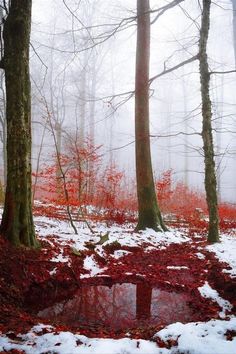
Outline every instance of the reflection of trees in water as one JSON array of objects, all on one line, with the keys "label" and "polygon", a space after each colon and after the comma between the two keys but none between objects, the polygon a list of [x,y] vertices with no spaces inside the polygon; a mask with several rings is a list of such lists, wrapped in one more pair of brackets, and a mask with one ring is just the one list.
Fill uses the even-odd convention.
[{"label": "reflection of trees in water", "polygon": [[54,319],[59,322],[74,326],[89,326],[89,327],[101,325],[117,329],[126,328],[140,324],[150,324],[169,323],[191,319],[191,313],[187,303],[188,300],[187,295],[164,291],[152,287],[147,283],[131,284],[115,284],[110,288],[106,286],[84,286],[79,289],[72,299],[61,302],[39,313],[41,317]]},{"label": "reflection of trees in water", "polygon": [[148,319],[151,317],[151,313],[152,293],[152,288],[149,284],[145,283],[138,283],[136,289],[136,316],[137,320],[143,320]]},{"label": "reflection of trees in water", "polygon": [[188,295],[181,293],[170,292],[162,290],[157,289],[153,289],[152,300],[151,312],[153,320],[158,319],[162,322],[166,324],[179,321],[186,321],[191,320],[192,316],[192,312],[188,305],[189,299]]},{"label": "reflection of trees in water", "polygon": [[124,327],[135,320],[135,310],[136,304],[135,291],[136,285],[132,284],[115,284],[110,288],[106,286],[85,286],[79,289],[78,290],[72,299],[58,303],[51,307],[40,312],[39,316],[46,318],[50,318],[71,325],[86,325],[90,326],[103,325],[118,328]]}]

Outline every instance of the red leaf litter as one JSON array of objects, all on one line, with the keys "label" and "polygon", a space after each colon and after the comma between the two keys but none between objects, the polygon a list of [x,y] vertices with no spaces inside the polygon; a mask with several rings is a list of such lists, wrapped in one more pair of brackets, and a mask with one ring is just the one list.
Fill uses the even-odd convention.
[{"label": "red leaf litter", "polygon": [[[35,325],[39,323],[51,324],[58,330],[68,330],[77,333],[105,338],[120,338],[127,333],[127,328],[115,329],[99,325],[91,327],[82,326],[74,328],[74,326],[38,317],[36,309],[43,309],[73,296],[78,287],[86,285],[104,285],[111,286],[118,283],[148,284],[163,291],[164,296],[173,292],[181,296],[191,309],[191,321],[205,321],[219,317],[220,308],[218,304],[207,298],[203,298],[198,290],[207,281],[219,294],[222,298],[229,301],[232,305],[231,315],[236,313],[236,300],[235,296],[236,280],[227,273],[223,272],[227,265],[217,260],[213,253],[207,251],[205,237],[195,238],[196,225],[188,230],[192,241],[179,244],[172,244],[163,249],[153,249],[149,251],[145,250],[145,245],[141,247],[119,247],[131,252],[118,260],[111,256],[117,247],[104,247],[106,256],[102,257],[97,255],[92,248],[84,251],[81,256],[74,254],[69,244],[61,245],[55,236],[47,237],[47,241],[42,241],[42,248],[38,250],[31,250],[23,248],[18,249],[13,247],[4,239],[0,237],[0,331],[10,338],[19,340],[18,334],[27,332]],[[129,332],[131,338],[138,338],[151,339],[154,334],[166,325],[176,320],[174,312],[172,318],[165,319],[164,315],[161,323],[152,326],[131,328]],[[87,272],[83,267],[85,256],[93,255],[97,263],[102,267],[106,266],[105,276],[82,278],[79,277]],[[70,257],[70,262],[56,263],[51,260],[58,252]],[[205,259],[199,259],[196,255],[200,247]],[[180,320],[184,323],[191,322],[183,316]],[[229,332],[228,335],[229,340],[236,334]],[[10,353],[24,353],[18,350],[11,350]],[[181,267],[181,270],[176,271],[175,267]],[[198,236],[202,229],[198,228]],[[160,342],[159,346],[167,346]],[[56,272],[52,272],[56,267]]]}]

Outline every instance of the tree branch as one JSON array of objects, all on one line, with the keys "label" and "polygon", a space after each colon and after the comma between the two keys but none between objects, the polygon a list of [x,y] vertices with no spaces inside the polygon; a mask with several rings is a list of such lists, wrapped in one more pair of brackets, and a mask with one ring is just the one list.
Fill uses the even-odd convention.
[{"label": "tree branch", "polygon": [[236,70],[231,70],[227,71],[212,71],[209,73],[210,75],[215,74],[225,74],[236,73]]},{"label": "tree branch", "polygon": [[176,6],[185,0],[175,0],[170,3],[156,10],[151,10],[150,13],[159,12],[156,16],[151,22],[151,25],[155,23],[158,19],[161,16],[168,10],[171,8],[172,8]]},{"label": "tree branch", "polygon": [[149,84],[150,86],[153,82],[153,81],[160,77],[169,73],[176,70],[181,67],[194,61],[198,59],[199,59],[199,54],[196,55],[174,66],[173,67],[168,69],[164,68],[164,70],[160,73],[156,75],[149,79]]}]

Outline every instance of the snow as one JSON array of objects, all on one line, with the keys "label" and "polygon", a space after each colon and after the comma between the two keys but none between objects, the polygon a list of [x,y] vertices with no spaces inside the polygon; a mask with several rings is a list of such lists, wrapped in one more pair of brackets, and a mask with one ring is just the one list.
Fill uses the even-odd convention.
[{"label": "snow", "polygon": [[200,292],[202,297],[212,299],[212,301],[216,302],[222,309],[222,310],[219,314],[221,318],[225,318],[226,317],[226,313],[227,309],[229,311],[231,310],[233,306],[231,305],[229,301],[225,300],[219,296],[218,292],[211,287],[208,282],[204,282],[206,283],[201,287],[198,288],[199,292]]},{"label": "snow", "polygon": [[207,251],[208,250],[215,253],[216,257],[222,262],[224,262],[228,264],[231,269],[225,269],[224,271],[225,273],[229,273],[232,278],[236,277],[236,237],[232,235],[221,235],[221,242],[208,246],[207,247]]},{"label": "snow", "polygon": [[[103,235],[109,233],[109,239],[102,246],[110,244],[116,241],[120,243],[121,246],[135,247],[139,246],[141,248],[144,243],[148,246],[145,248],[149,251],[157,248],[162,249],[168,247],[171,243],[178,244],[190,241],[190,238],[186,236],[183,232],[173,229],[167,232],[156,232],[152,229],[148,229],[138,232],[133,232],[134,225],[129,225],[125,227],[116,225],[109,227],[102,223],[98,225],[91,224],[95,234],[92,234],[88,227],[81,227],[81,223],[75,222],[79,234],[75,234],[68,221],[61,220],[45,217],[47,216],[38,216],[34,218],[37,233],[39,237],[47,239],[50,236],[60,239],[60,244],[63,245],[69,244],[76,249],[80,250],[86,250],[86,242],[93,243],[96,247],[96,252],[100,252],[102,247],[100,245],[96,245],[100,240]],[[115,257],[119,258],[122,254],[115,253]]]},{"label": "snow", "polygon": [[[225,319],[226,315],[232,308],[230,302],[222,298],[216,290],[206,281],[203,286],[198,288],[201,296],[217,303],[221,309],[219,315],[222,320],[212,320],[207,322],[173,323],[157,332],[154,339],[158,337],[165,342],[172,343],[172,347],[168,349],[158,347],[155,341],[127,338],[117,339],[91,338],[78,334],[62,331],[56,332],[53,327],[40,324],[34,327],[27,333],[13,340],[4,335],[0,336],[0,352],[13,349],[24,350],[26,354],[54,353],[63,354],[175,354],[179,353],[188,354],[236,354],[236,336],[228,341],[225,335],[228,330],[236,331],[236,318]],[[75,222],[78,231],[78,235],[74,233],[67,221],[37,216],[35,220],[37,233],[41,239],[48,241],[53,247],[52,238],[58,245],[74,247],[79,252],[89,249],[85,246],[87,242],[94,245],[94,252],[101,256],[105,256],[104,246],[111,244],[116,241],[120,243],[121,248],[125,246],[134,247],[140,247],[147,252],[153,250],[166,248],[172,244],[191,243],[191,239],[187,237],[185,232],[172,229],[167,232],[156,232],[150,229],[137,233],[133,231],[135,225],[119,226],[115,225],[108,227],[104,224],[92,225],[94,234],[86,227],[81,227],[81,223]],[[225,262],[227,266],[226,272],[232,277],[236,277],[236,237],[228,235],[222,235],[221,242],[213,245],[198,247],[194,254],[200,260],[207,258],[206,251],[214,253],[220,262]],[[106,267],[101,268],[93,255],[86,255],[83,265],[88,274],[81,274],[80,278],[106,277]],[[50,273],[52,275],[56,274],[58,263],[66,263],[70,266],[70,256],[64,256],[62,249],[50,259],[55,262]],[[129,255],[131,252],[121,249],[115,251],[110,257],[118,260]],[[180,271],[189,268],[180,264],[178,265],[166,265],[167,269]],[[109,239],[102,245],[98,244],[102,236],[109,233]],[[124,274],[133,276],[132,268]],[[141,273],[137,273],[140,277],[145,277]]]},{"label": "snow", "polygon": [[[236,318],[227,321],[217,320],[212,320],[208,322],[196,322],[184,324],[180,323],[175,323],[168,326],[155,334],[155,338],[159,337],[164,342],[172,342],[173,346],[169,349],[161,348],[154,342],[145,340],[124,338],[115,340],[111,339],[89,338],[85,336],[68,332],[54,332],[51,326],[38,325],[34,327],[27,334],[19,336],[19,341],[12,340],[5,336],[0,337],[0,350],[5,351],[13,349],[24,350],[26,354],[38,354],[46,352],[61,354],[175,354],[179,353],[204,354],[235,354],[236,342],[235,336],[232,340],[227,340],[225,335],[228,330],[236,331]],[[49,333],[41,334],[40,332],[47,327]]]},{"label": "snow", "polygon": [[[41,335],[37,335],[40,329],[40,325],[31,329],[31,331],[25,335],[21,335],[19,343],[12,342],[9,338],[5,337],[0,338],[0,350],[9,350],[13,348],[15,349],[24,350],[28,354],[38,354],[46,352],[61,354],[145,354],[168,354],[170,350],[164,349],[159,349],[154,342],[143,340],[134,340],[127,338],[116,340],[110,339],[88,338],[84,336],[70,333],[71,332],[60,332],[57,334],[54,332]],[[51,330],[50,326],[48,330]]]},{"label": "snow", "polygon": [[195,254],[199,259],[203,259],[201,260],[205,259],[205,255],[201,254],[203,253],[198,252]]},{"label": "snow", "polygon": [[102,272],[107,268],[100,269],[94,258],[94,256],[86,256],[85,260],[84,261],[84,269],[89,271],[91,273],[89,274],[83,274],[79,277],[82,278],[88,278],[93,277]]},{"label": "snow", "polygon": [[58,262],[63,263],[69,263],[69,257],[67,256],[63,256],[61,252],[60,254],[59,254],[55,257],[51,258],[52,263],[53,262],[57,262],[56,263]]},{"label": "snow", "polygon": [[134,225],[130,225],[126,227],[122,226],[114,226],[108,227],[104,224],[96,225],[92,225],[94,232],[92,235],[88,227],[81,228],[81,224],[74,222],[78,230],[78,235],[74,233],[68,221],[61,220],[45,217],[47,216],[38,216],[34,218],[37,234],[42,238],[46,238],[53,235],[56,237],[56,235],[60,237],[60,242],[65,243],[72,242],[75,248],[86,249],[84,244],[88,241],[98,243],[102,235],[109,233],[109,240],[103,244],[107,244],[117,241],[123,246],[141,246],[144,242],[147,243],[152,247],[162,246],[166,247],[172,243],[178,244],[184,242],[188,242],[190,239],[185,235],[183,233],[173,229],[173,230],[166,232],[156,232],[150,228],[137,233],[133,232]]},{"label": "snow", "polygon": [[236,350],[236,336],[230,341],[226,338],[224,334],[229,330],[236,330],[236,318],[226,321],[216,320],[212,320],[208,322],[200,322],[184,324],[180,323],[171,324],[164,329],[155,334],[164,341],[173,340],[178,340],[178,346],[174,348],[168,353],[172,354],[176,353],[207,354],[235,354]]},{"label": "snow", "polygon": [[167,266],[167,269],[177,270],[186,269],[190,269],[186,266]]},{"label": "snow", "polygon": [[57,272],[57,268],[56,267],[51,271],[49,273],[51,276],[56,274]]},{"label": "snow", "polygon": [[118,259],[126,255],[131,254],[131,252],[124,250],[116,250],[113,255],[114,258],[117,259]]}]

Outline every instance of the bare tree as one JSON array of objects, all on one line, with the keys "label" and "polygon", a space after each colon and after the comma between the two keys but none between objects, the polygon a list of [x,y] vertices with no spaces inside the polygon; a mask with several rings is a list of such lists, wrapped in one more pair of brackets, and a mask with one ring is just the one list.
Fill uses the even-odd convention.
[{"label": "bare tree", "polygon": [[141,230],[147,228],[151,228],[158,231],[167,229],[162,220],[161,214],[158,206],[154,183],[151,158],[150,143],[149,120],[149,73],[150,51],[150,13],[149,0],[137,0],[137,37],[136,60],[135,94],[135,135],[136,157],[136,174],[137,182],[138,210],[139,214],[138,219],[138,224],[135,230]]},{"label": "bare tree", "polygon": [[234,51],[235,65],[235,69],[236,67],[236,0],[231,0],[232,4],[233,16],[233,39]]},{"label": "bare tree", "polygon": [[201,85],[202,109],[202,116],[203,120],[202,127],[202,132],[204,156],[205,168],[205,185],[207,204],[208,206],[209,218],[208,241],[212,243],[219,241],[219,220],[218,211],[217,188],[214,155],[214,148],[212,130],[212,105],[209,92],[210,80],[210,75],[207,54],[207,45],[210,23],[210,14],[211,0],[203,0],[202,18],[201,23],[199,46],[200,77]]}]

